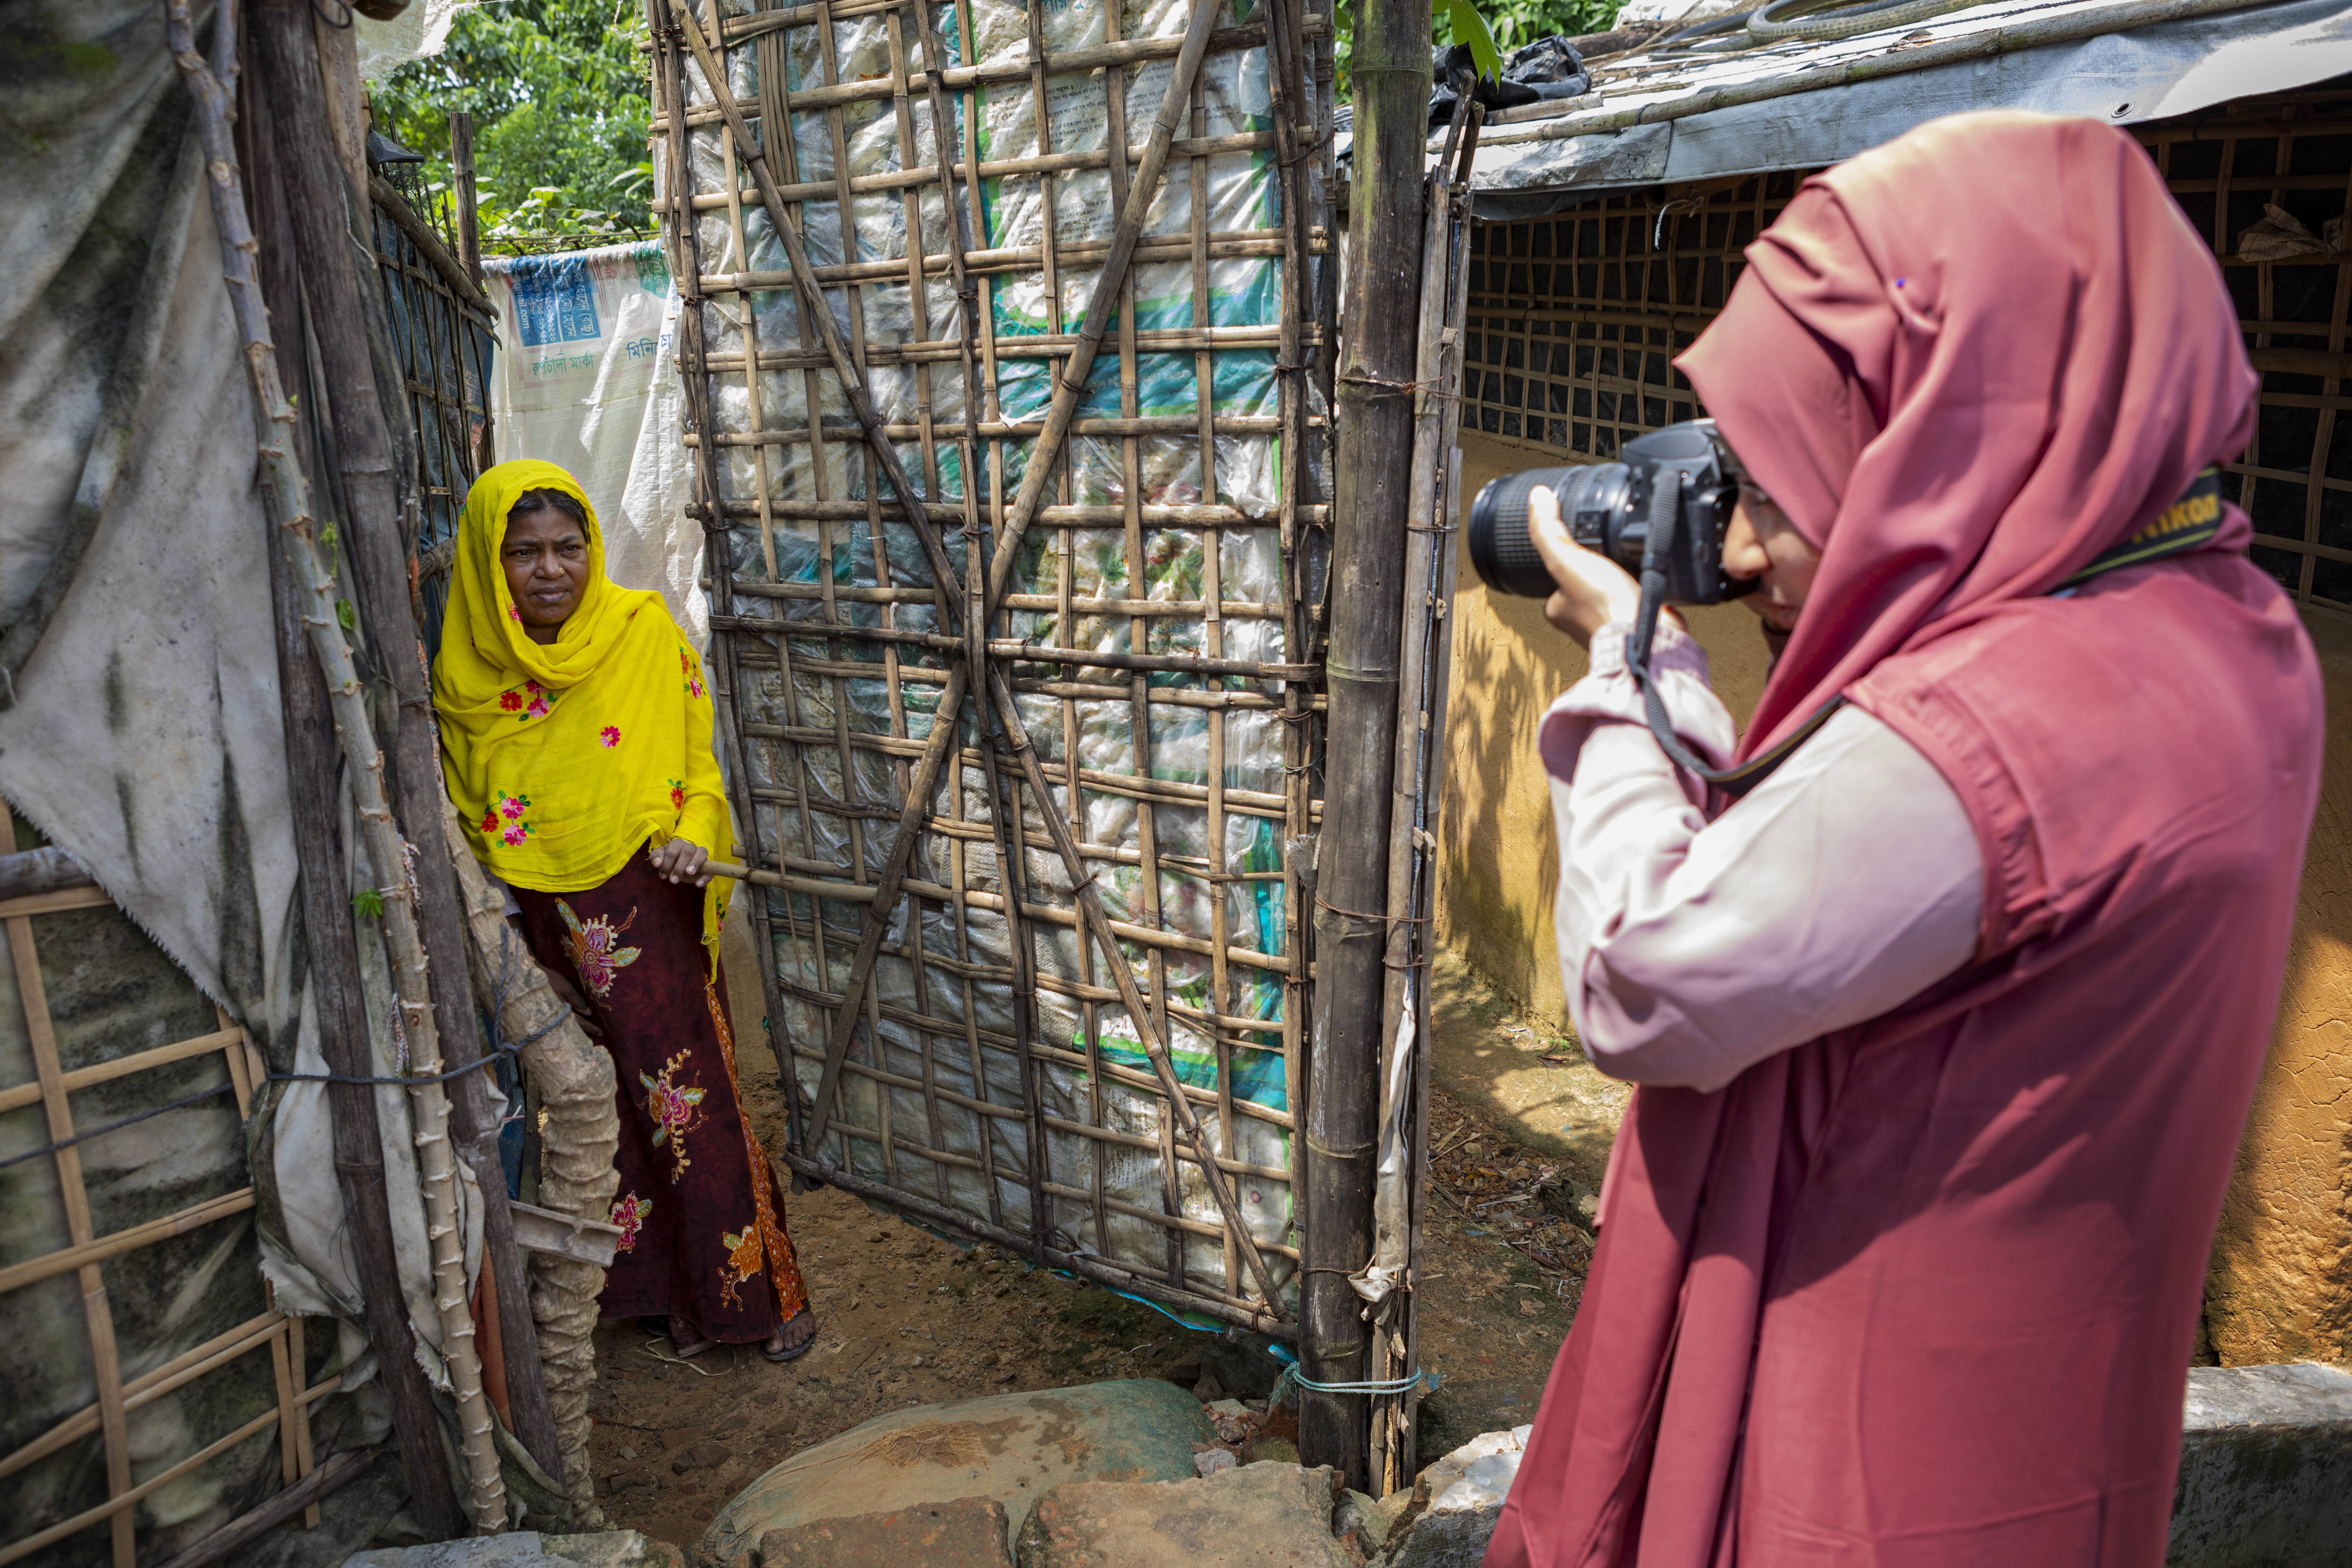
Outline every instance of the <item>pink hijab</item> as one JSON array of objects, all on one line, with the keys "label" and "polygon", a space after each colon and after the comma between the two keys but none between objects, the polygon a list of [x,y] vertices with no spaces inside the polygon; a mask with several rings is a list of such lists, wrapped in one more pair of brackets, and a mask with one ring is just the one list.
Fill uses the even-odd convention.
[{"label": "pink hijab", "polygon": [[[1971,623],[2000,603],[2041,595],[2153,519],[2209,464],[2242,451],[2252,433],[2257,387],[2218,266],[2141,148],[2122,132],[2093,121],[1998,110],[1942,118],[1811,180],[1747,253],[1748,265],[1718,321],[1677,361],[1742,463],[1824,556],[1808,605],[1770,676],[1739,754],[1752,757],[1885,659]],[[2218,547],[2242,548],[2251,527],[2233,509]]]}]

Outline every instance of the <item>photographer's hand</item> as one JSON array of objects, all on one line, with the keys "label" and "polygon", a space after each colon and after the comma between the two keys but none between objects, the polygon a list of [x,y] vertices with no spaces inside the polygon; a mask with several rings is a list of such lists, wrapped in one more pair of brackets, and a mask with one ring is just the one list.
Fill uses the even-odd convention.
[{"label": "photographer's hand", "polygon": [[[1529,536],[1558,586],[1544,606],[1547,620],[1582,647],[1588,647],[1594,633],[1611,622],[1632,623],[1640,608],[1640,586],[1634,578],[1608,558],[1576,543],[1563,521],[1556,495],[1549,488],[1538,487],[1528,494]],[[1681,618],[1669,607],[1661,613],[1679,626]]]}]

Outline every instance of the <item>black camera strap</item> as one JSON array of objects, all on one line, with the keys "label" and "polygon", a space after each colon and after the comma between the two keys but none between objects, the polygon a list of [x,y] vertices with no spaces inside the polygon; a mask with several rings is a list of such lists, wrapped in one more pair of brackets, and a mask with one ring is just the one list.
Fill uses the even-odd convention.
[{"label": "black camera strap", "polygon": [[1626,648],[1628,668],[1642,691],[1647,725],[1659,745],[1675,763],[1736,799],[1744,795],[1769,776],[1846,700],[1842,694],[1823,704],[1793,732],[1765,753],[1727,770],[1711,769],[1683,744],[1675,731],[1651,670],[1652,648],[1667,584],[1666,565],[1680,516],[1680,496],[1683,476],[1679,469],[1665,467],[1660,470],[1652,489],[1644,539],[1640,605]]},{"label": "black camera strap", "polygon": [[[1737,800],[1770,775],[1846,701],[1842,692],[1821,706],[1791,733],[1764,753],[1728,770],[1713,770],[1703,763],[1676,736],[1650,668],[1652,647],[1667,583],[1665,565],[1680,514],[1681,472],[1668,468],[1660,473],[1651,494],[1640,584],[1643,595],[1626,649],[1627,667],[1642,691],[1647,725],[1667,756],[1676,764]],[[2210,467],[2200,473],[2178,500],[2144,529],[2099,555],[2051,591],[2063,595],[2096,575],[2206,547],[2219,532],[2223,517],[2219,470]]]}]

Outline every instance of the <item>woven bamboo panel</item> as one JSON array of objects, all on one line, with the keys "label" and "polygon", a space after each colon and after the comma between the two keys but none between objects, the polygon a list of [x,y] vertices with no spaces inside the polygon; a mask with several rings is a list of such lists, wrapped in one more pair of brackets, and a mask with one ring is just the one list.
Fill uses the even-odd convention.
[{"label": "woven bamboo panel", "polygon": [[[2352,90],[2328,88],[2233,103],[2231,112],[2136,127],[2182,209],[2221,261],[2262,386],[2256,434],[2239,460],[2221,465],[2257,532],[2250,555],[2301,604],[2324,613],[2352,614],[2352,436],[2340,414],[2352,406],[2352,253],[2345,222],[2352,214]],[[1799,169],[1715,186],[1618,192],[1551,217],[1479,226],[1475,247],[1464,427],[1584,460],[1609,459],[1625,438],[1705,412],[1670,362],[1717,312],[1741,266],[1740,252],[1811,172]]]},{"label": "woven bamboo panel", "polygon": [[[699,42],[723,50],[730,91],[809,256],[800,279],[694,48],[654,3],[656,102],[664,229],[687,306],[679,342],[714,600],[712,661],[745,856],[765,884],[741,904],[761,937],[772,1031],[795,1081],[793,1163],[944,1222],[1225,1317],[1268,1323],[1288,1310],[1298,1247],[1289,1186],[1309,986],[1298,850],[1317,829],[1323,361],[1313,292],[1327,244],[1328,69],[1320,18],[1268,0],[1223,0],[1110,321],[1085,320],[1191,19],[1185,4],[841,3],[721,13]],[[1108,329],[1026,535],[1004,541],[1064,367],[1088,325]],[[940,552],[898,504],[811,305],[819,289]],[[857,997],[835,1093],[818,1106],[838,1012]],[[1000,609],[974,611],[1000,551],[1013,564]],[[1192,1119],[1176,1110],[1147,1047],[1160,1038]],[[980,642],[979,696],[941,711]],[[886,889],[903,826],[919,834],[896,889]],[[1213,1178],[1187,1139],[1192,1119],[1213,1146]],[[1087,937],[1092,897],[1116,936]]]},{"label": "woven bamboo panel", "polygon": [[398,362],[417,444],[408,459],[410,493],[415,497],[415,547],[419,554],[418,604],[427,647],[436,647],[458,513],[488,449],[490,433],[487,395],[496,339],[492,321],[481,305],[461,298],[451,281],[378,200],[370,205],[374,250],[394,355]]},{"label": "woven bamboo panel", "polygon": [[1625,439],[1701,413],[1689,385],[1670,363],[1718,312],[1743,264],[1741,251],[1784,207],[1805,172],[1784,172],[1698,188],[1615,193],[1555,216],[1477,226],[1474,231],[1464,390],[1465,431],[1553,448],[1574,459],[1612,460]]},{"label": "woven bamboo panel", "polygon": [[[2231,498],[2252,516],[2257,534],[2251,557],[2303,604],[2326,612],[2352,613],[2352,434],[2341,414],[2352,405],[2352,353],[2347,353],[2347,310],[2352,310],[2352,275],[2344,228],[2352,209],[2352,90],[2311,91],[2232,104],[2231,114],[2161,123],[2139,130],[2180,205],[2220,258],[2263,388],[2255,435],[2239,461],[2222,466],[2234,479]],[[2286,224],[2270,217],[2272,206],[2288,215]]]},{"label": "woven bamboo panel", "polygon": [[[162,1560],[313,1469],[310,1407],[337,1389],[333,1377],[310,1387],[303,1321],[276,1311],[259,1274],[248,1214],[255,1205],[238,1133],[263,1068],[243,1029],[202,997],[100,889],[81,888],[0,901],[7,951],[0,971],[0,1188],[12,1216],[0,1257],[0,1310],[12,1325],[7,1379],[12,1395],[0,1429],[0,1563],[110,1563],[113,1568]],[[225,1150],[228,1161],[199,1171],[158,1151]],[[16,826],[0,807],[0,854],[18,848]]]}]

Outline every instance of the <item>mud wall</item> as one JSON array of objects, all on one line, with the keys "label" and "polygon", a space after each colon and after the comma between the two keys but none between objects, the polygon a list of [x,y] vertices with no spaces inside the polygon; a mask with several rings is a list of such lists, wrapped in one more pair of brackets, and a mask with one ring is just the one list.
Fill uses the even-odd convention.
[{"label": "mud wall", "polygon": [[[1558,867],[1547,779],[1535,752],[1536,725],[1553,700],[1585,673],[1584,652],[1543,620],[1540,602],[1489,593],[1480,583],[1465,552],[1457,563],[1452,680],[1447,714],[1445,797],[1440,828],[1439,937],[1529,1012],[1567,1022],[1551,921]],[[1710,658],[1715,688],[1742,722],[1760,695],[1765,671],[1764,647],[1754,614],[1737,605],[1694,611],[1688,618]],[[1529,447],[1465,433],[1462,437],[1464,509],[1489,479],[1521,468],[1558,465],[1559,458]]]},{"label": "mud wall", "polygon": [[2207,1292],[2206,1328],[2214,1351],[2223,1365],[2306,1360],[2352,1362],[2352,624],[2312,613],[2305,618],[2321,658],[2327,690],[2327,752],[2320,801],[2305,862],[2298,913],[2279,1016],[2214,1246]]}]

